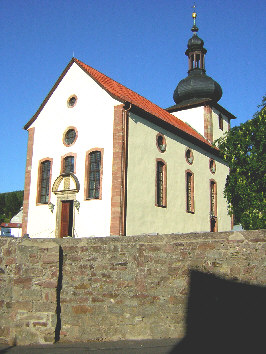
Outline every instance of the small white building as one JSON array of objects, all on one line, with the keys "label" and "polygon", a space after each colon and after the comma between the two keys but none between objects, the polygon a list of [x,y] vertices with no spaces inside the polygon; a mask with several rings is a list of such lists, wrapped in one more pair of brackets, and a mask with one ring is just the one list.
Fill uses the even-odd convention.
[{"label": "small white building", "polygon": [[23,208],[21,208],[19,212],[13,217],[11,219],[9,223],[1,223],[0,227],[1,233],[0,231],[1,236],[21,237],[22,235],[22,222],[23,212]]},{"label": "small white building", "polygon": [[231,219],[227,212],[227,203],[223,195],[228,169],[212,142],[230,128],[230,121],[234,116],[217,103],[223,93],[219,84],[205,74],[204,58],[206,51],[194,25],[192,38],[188,42],[189,73],[187,78],[181,81],[174,93],[175,105],[167,109],[160,107],[77,59],[71,60],[35,114],[24,127],[29,132],[24,195],[23,233],[33,237],[83,237],[117,235],[133,235],[147,233],[180,233],[208,231],[225,231],[231,229]]}]

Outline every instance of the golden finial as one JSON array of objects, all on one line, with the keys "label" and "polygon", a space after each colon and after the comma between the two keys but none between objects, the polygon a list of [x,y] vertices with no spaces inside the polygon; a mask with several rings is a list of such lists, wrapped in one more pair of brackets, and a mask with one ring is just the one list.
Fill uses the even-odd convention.
[{"label": "golden finial", "polygon": [[196,19],[197,15],[195,9],[196,7],[195,2],[193,6],[192,5],[193,11],[192,15],[193,21],[193,26],[191,30],[195,35],[197,31],[198,33],[198,29],[196,25]]},{"label": "golden finial", "polygon": [[194,26],[196,26],[196,19],[197,15],[195,11],[196,7],[195,2],[194,5],[192,7],[194,10],[192,14],[192,17],[194,22]]}]

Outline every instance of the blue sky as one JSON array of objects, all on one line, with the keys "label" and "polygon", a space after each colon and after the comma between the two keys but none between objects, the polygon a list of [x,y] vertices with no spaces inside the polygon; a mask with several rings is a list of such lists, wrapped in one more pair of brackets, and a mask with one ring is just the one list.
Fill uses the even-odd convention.
[{"label": "blue sky", "polygon": [[[191,36],[192,20],[191,16],[193,1],[183,0],[14,0],[0,0],[0,20],[1,60],[0,71],[1,83],[0,87],[1,97],[0,115],[2,131],[0,142],[1,161],[0,193],[24,189],[24,179],[28,133],[22,129],[35,112],[73,55],[79,59],[147,98],[162,107],[173,106],[172,94],[179,81],[187,75],[187,58],[184,54],[188,40]],[[199,29],[198,35],[204,40],[207,51],[206,60],[206,73],[215,79],[223,88],[223,98],[218,102],[238,118],[232,125],[237,125],[251,118],[265,93],[265,0],[197,0],[197,25]]]}]

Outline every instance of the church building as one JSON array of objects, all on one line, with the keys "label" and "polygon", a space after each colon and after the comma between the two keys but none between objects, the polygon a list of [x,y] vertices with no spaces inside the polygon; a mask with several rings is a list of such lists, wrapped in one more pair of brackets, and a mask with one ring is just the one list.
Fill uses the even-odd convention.
[{"label": "church building", "polygon": [[226,231],[231,229],[231,218],[227,212],[227,204],[223,192],[229,168],[219,156],[219,152],[212,143],[230,129],[230,120],[236,118],[218,103],[223,91],[219,84],[206,74],[204,41],[197,36],[196,14],[193,13],[194,23],[192,30],[193,34],[188,43],[186,53],[188,57],[188,76],[179,82],[173,94],[175,105],[164,109],[77,59],[73,57],[35,114],[23,128],[28,131],[28,142],[23,209],[22,235],[27,234],[31,237],[83,237],[125,235],[179,233],[211,231]]}]

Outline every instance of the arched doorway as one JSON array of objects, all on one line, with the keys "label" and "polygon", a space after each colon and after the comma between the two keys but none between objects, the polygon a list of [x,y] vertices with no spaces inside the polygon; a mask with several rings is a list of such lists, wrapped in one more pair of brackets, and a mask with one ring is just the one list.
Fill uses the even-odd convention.
[{"label": "arched doorway", "polygon": [[79,182],[76,176],[72,173],[66,173],[58,176],[53,185],[52,189],[53,193],[57,196],[57,204],[56,223],[55,236],[60,238],[67,237],[75,237],[75,208],[73,208],[79,204],[76,199],[76,194],[79,192],[80,186]]}]

